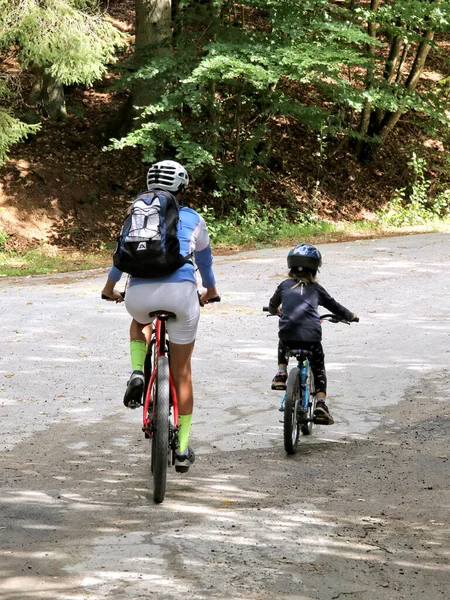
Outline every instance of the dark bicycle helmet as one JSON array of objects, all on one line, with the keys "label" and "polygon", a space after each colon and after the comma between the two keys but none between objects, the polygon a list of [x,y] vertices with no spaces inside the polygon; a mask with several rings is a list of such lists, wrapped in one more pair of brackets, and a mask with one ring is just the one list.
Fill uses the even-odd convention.
[{"label": "dark bicycle helmet", "polygon": [[302,267],[316,272],[322,263],[322,259],[320,251],[315,246],[308,244],[299,244],[289,251],[287,258],[287,264],[289,269],[296,267]]},{"label": "dark bicycle helmet", "polygon": [[156,189],[167,190],[171,192],[176,192],[182,187],[186,188],[189,183],[189,177],[185,168],[176,161],[167,160],[155,163],[151,166],[147,174],[147,186],[148,190],[152,190]]}]

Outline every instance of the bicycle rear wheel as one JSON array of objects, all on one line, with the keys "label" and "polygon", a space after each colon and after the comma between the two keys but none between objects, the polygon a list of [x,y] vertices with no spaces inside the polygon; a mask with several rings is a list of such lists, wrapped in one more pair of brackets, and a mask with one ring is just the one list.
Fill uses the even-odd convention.
[{"label": "bicycle rear wheel", "polygon": [[151,457],[153,476],[153,496],[155,503],[161,503],[164,499],[166,491],[167,470],[169,459],[169,421],[170,399],[169,364],[167,356],[162,356],[158,358],[157,371],[156,396],[154,400],[156,403],[156,413],[154,416],[154,428],[152,440],[152,459]]},{"label": "bicycle rear wheel", "polygon": [[309,402],[305,414],[305,419],[303,423],[301,423],[301,432],[305,435],[309,435],[312,433],[313,425],[313,417],[316,405],[316,401],[314,383],[314,379],[312,371],[310,365],[308,368],[308,389],[309,393],[308,396]]},{"label": "bicycle rear wheel", "polygon": [[284,447],[287,454],[291,455],[295,453],[297,449],[300,432],[298,418],[298,413],[301,401],[301,391],[299,378],[300,374],[299,368],[295,367],[290,370],[288,378],[284,408]]}]

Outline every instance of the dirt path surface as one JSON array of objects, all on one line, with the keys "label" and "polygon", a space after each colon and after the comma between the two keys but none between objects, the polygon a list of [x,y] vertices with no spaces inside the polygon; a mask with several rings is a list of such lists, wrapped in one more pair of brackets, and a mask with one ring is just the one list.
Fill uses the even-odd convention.
[{"label": "dirt path surface", "polygon": [[286,249],[263,250],[216,258],[215,267],[223,302],[203,309],[194,363],[196,406],[192,437],[198,460],[186,477],[170,471],[165,503],[154,505],[149,470],[149,448],[140,431],[140,415],[121,406],[129,366],[127,332],[129,319],[123,307],[100,302],[98,295],[107,272],[0,280],[2,346],[0,364],[2,478],[0,531],[2,555],[0,597],[8,600],[187,599],[266,600],[354,600],[446,599],[450,597],[449,539],[450,373],[450,234],[434,234],[322,246],[324,264],[319,281],[342,303],[362,316],[359,325],[324,325],[324,343],[328,366],[330,403],[336,423],[333,427],[315,427],[312,436],[302,437],[297,455],[288,458],[283,451],[280,394],[269,389],[276,364],[276,322],[260,312],[284,274]]}]

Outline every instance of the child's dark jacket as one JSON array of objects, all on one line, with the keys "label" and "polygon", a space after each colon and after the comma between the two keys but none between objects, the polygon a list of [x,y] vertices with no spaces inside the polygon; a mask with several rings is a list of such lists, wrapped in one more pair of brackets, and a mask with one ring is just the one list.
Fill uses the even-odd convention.
[{"label": "child's dark jacket", "polygon": [[282,341],[293,340],[301,342],[320,342],[322,338],[322,329],[319,317],[318,306],[322,306],[342,319],[350,321],[353,319],[353,313],[333,299],[325,289],[318,283],[305,284],[301,283],[297,285],[295,280],[286,278],[277,288],[269,303],[269,312],[276,314],[278,306],[282,305],[279,326],[279,336]]}]

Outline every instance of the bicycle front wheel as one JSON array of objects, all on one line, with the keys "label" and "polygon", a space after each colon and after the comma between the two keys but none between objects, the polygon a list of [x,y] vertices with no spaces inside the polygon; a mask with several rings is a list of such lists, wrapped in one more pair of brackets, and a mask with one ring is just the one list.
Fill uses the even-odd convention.
[{"label": "bicycle front wheel", "polygon": [[153,481],[153,496],[155,503],[161,503],[164,499],[166,491],[167,470],[169,459],[169,420],[170,398],[169,362],[167,356],[162,356],[158,358],[157,370],[156,393],[155,401],[156,403],[156,412],[154,416],[154,426],[152,442],[152,459]]},{"label": "bicycle front wheel", "polygon": [[287,454],[292,455],[296,452],[298,444],[300,429],[299,430],[298,413],[301,400],[300,373],[299,369],[295,367],[290,370],[288,378],[284,408],[284,447]]}]

